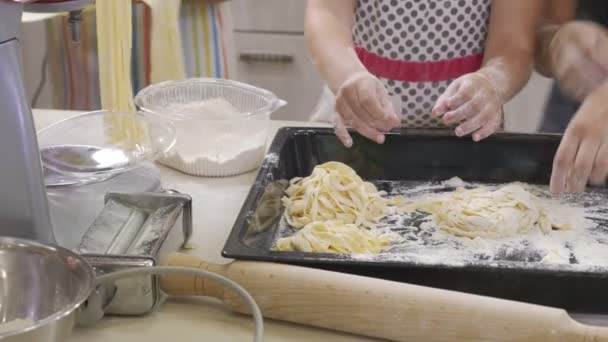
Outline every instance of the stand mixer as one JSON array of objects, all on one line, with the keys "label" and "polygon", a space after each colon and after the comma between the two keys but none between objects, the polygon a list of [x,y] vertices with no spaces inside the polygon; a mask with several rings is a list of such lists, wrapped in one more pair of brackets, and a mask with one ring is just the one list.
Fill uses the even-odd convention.
[{"label": "stand mixer", "polygon": [[23,11],[44,13],[68,12],[72,41],[78,43],[80,35],[81,10],[94,2],[91,0],[0,0],[0,97],[0,160],[4,161],[0,181],[0,220],[3,224],[0,235],[24,238],[50,244],[56,244],[72,249],[77,247],[81,239],[95,218],[104,207],[104,196],[110,192],[154,192],[160,190],[160,177],[158,169],[151,163],[142,163],[141,167],[93,184],[45,187],[45,176],[48,183],[55,175],[42,167],[36,133],[23,82],[19,36],[20,19]]},{"label": "stand mixer", "polygon": [[19,40],[19,31],[24,4],[30,1],[13,1],[1,0],[0,5],[0,90],[0,137],[2,141],[0,149],[0,159],[3,160],[2,175],[0,179],[0,186],[3,190],[0,194],[0,219],[3,224],[1,234],[35,240],[45,243],[55,243],[42,173],[42,169],[34,125],[31,111],[24,88]]},{"label": "stand mixer", "polygon": [[[178,250],[191,235],[189,196],[157,191],[161,189],[159,170],[150,162],[143,162],[138,167],[120,174],[85,185],[45,186],[45,175],[49,184],[53,174],[43,169],[36,130],[24,87],[19,39],[22,11],[41,12],[70,12],[70,23],[73,41],[78,41],[80,12],[83,8],[91,4],[93,0],[67,0],[26,1],[0,0],[0,158],[3,162],[0,174],[0,236],[5,236],[37,241],[46,245],[58,245],[85,255],[89,263],[95,266],[96,273],[105,273],[124,268],[155,266],[163,253]],[[160,300],[157,287],[157,278],[151,276],[122,282],[107,307],[106,313],[139,314],[152,311]],[[105,208],[107,202],[114,198],[108,193],[134,193],[130,199],[128,211],[122,210],[125,220],[116,222],[117,213]],[[108,225],[93,224],[100,213],[113,218],[111,234],[104,230]],[[176,212],[169,217],[156,217],[154,213],[168,205],[177,206]],[[123,242],[120,249],[107,250],[100,247],[100,240],[107,246],[114,246],[116,241],[126,238],[134,241]],[[127,252],[128,246],[138,240],[144,242],[145,248],[141,248],[135,253]],[[144,219],[136,226],[129,217],[154,217],[156,221]],[[95,249],[91,249],[91,236],[100,237]],[[152,234],[141,237],[151,230]]]}]

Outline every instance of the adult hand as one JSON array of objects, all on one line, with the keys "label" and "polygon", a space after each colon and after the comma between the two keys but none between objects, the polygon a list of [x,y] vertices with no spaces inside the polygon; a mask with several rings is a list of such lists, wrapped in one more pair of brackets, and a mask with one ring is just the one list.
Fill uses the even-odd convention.
[{"label": "adult hand", "polygon": [[587,184],[601,185],[605,183],[608,173],[608,80],[589,95],[584,101],[567,128],[562,139],[554,160],[550,186],[551,191],[555,193],[568,192],[582,192]]},{"label": "adult hand", "polygon": [[456,135],[460,137],[472,134],[474,141],[479,141],[487,137],[496,131],[500,126],[502,119],[502,108],[503,102],[498,92],[491,79],[481,71],[467,74],[455,80],[438,99],[432,111],[433,116],[441,117],[446,125],[460,123],[455,130]]},{"label": "adult hand", "polygon": [[577,100],[582,101],[608,78],[608,31],[602,26],[592,22],[584,21],[572,21],[561,26],[554,35],[549,45],[548,50],[550,67],[554,76],[563,92]]},{"label": "adult hand", "polygon": [[394,109],[389,96],[382,83],[374,76],[367,72],[357,72],[345,81],[339,89],[336,96],[336,109],[337,115],[334,123],[336,135],[346,147],[351,147],[353,142],[349,133],[347,127],[353,128],[363,136],[378,143],[383,143],[385,139],[384,133],[400,125],[400,120]]}]

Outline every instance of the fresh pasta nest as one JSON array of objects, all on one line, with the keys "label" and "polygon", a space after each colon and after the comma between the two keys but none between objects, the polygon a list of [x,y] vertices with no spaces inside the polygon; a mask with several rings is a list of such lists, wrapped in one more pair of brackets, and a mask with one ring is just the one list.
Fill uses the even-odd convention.
[{"label": "fresh pasta nest", "polygon": [[353,224],[345,224],[339,221],[328,221],[324,222],[316,221],[306,225],[305,227],[292,236],[279,239],[276,245],[276,250],[283,251],[318,252],[319,253],[343,253],[376,254],[380,252],[382,248],[390,245],[391,239],[390,235],[383,235],[377,234],[365,228],[360,228]]},{"label": "fresh pasta nest", "polygon": [[286,209],[284,214],[288,223],[295,228],[301,228],[313,222],[334,220],[359,227],[372,227],[389,213],[390,206],[396,204],[395,200],[382,198],[387,194],[379,190],[372,184],[364,181],[357,175],[353,169],[344,164],[337,162],[330,162],[316,166],[310,176],[303,178],[295,178],[291,180],[290,185],[286,191],[286,196],[281,199]]},{"label": "fresh pasta nest", "polygon": [[467,190],[460,188],[453,192],[432,196],[412,204],[410,209],[423,211],[433,215],[435,221],[439,228],[453,235],[472,238],[499,238],[510,237],[535,231],[540,231],[546,234],[554,230],[567,230],[571,228],[569,222],[560,222],[560,218],[549,214],[538,197],[531,193],[520,183],[511,183],[493,190],[487,187],[483,187]]}]

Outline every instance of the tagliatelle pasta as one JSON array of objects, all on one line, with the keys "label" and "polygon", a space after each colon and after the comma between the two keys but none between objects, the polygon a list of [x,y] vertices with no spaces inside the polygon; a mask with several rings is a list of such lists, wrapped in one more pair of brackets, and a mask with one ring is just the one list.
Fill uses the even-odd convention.
[{"label": "tagliatelle pasta", "polygon": [[152,16],[152,36],[150,56],[151,70],[150,78],[152,83],[157,83],[170,80],[180,80],[186,78],[185,66],[183,54],[182,42],[179,25],[179,19],[182,0],[142,0],[151,8]]},{"label": "tagliatelle pasta", "polygon": [[455,191],[431,196],[428,198],[417,201],[411,205],[410,209],[423,211],[432,214],[438,227],[446,232],[459,236],[473,238],[496,238],[509,237],[538,230],[544,233],[549,233],[553,230],[566,230],[571,228],[569,222],[560,222],[560,218],[549,215],[540,200],[520,183],[511,183],[494,190],[487,187],[483,187],[467,190],[459,188]]},{"label": "tagliatelle pasta", "polygon": [[330,162],[316,166],[309,177],[292,179],[289,187],[286,191],[286,195],[282,200],[285,207],[285,218],[290,225],[296,228],[301,228],[312,222],[334,220],[357,226],[372,227],[389,212],[389,206],[396,203],[392,200],[383,198],[386,194],[379,190],[372,184],[364,181],[357,175],[353,169],[342,163],[336,162]]},{"label": "tagliatelle pasta", "polygon": [[145,135],[145,129],[138,120],[135,110],[131,80],[132,10],[131,1],[121,0],[104,0],[96,2],[96,12],[99,66],[100,90],[102,108],[110,112],[106,121],[110,129],[112,143],[123,145],[128,148],[133,149],[143,142]]},{"label": "tagliatelle pasta", "polygon": [[282,200],[285,207],[284,217],[291,226],[300,230],[292,236],[278,240],[275,249],[282,251],[291,251],[333,253],[378,253],[391,242],[393,236],[376,234],[372,228],[390,212],[392,206],[400,204],[400,198],[387,199],[385,192],[380,191],[372,184],[361,179],[353,169],[342,163],[336,162],[329,162],[316,166],[309,177],[292,179]]},{"label": "tagliatelle pasta", "polygon": [[283,251],[294,251],[324,253],[343,253],[374,254],[378,253],[385,247],[390,245],[391,238],[387,235],[382,235],[376,234],[367,229],[359,227],[353,224],[347,224],[337,221],[331,221],[321,222],[317,221],[308,224],[292,236],[286,238],[282,238],[277,241],[276,250]]}]

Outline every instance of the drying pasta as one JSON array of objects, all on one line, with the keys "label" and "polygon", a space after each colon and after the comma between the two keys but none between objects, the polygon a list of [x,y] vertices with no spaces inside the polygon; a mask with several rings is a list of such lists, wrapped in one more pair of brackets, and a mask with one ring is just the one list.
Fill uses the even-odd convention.
[{"label": "drying pasta", "polygon": [[169,80],[177,80],[184,79],[186,74],[185,69],[181,37],[179,25],[179,19],[181,4],[181,0],[143,0],[151,8],[152,18],[152,36],[150,56],[151,70],[150,79],[152,83],[156,83]]},{"label": "drying pasta", "polygon": [[389,213],[389,206],[395,204],[394,200],[382,198],[386,193],[377,190],[373,184],[364,181],[347,165],[337,162],[329,162],[315,167],[311,175],[304,178],[296,178],[292,180],[282,201],[286,209],[284,215],[288,223],[295,228],[301,228],[312,222],[321,221],[338,220],[347,224],[354,224],[355,226],[372,227]]},{"label": "drying pasta", "polygon": [[484,187],[466,190],[460,187],[456,191],[432,196],[412,204],[411,209],[418,210],[432,214],[436,224],[440,229],[457,236],[473,238],[496,238],[509,237],[536,231],[548,233],[555,229],[570,229],[570,224],[563,222],[559,222],[559,218],[549,216],[540,199],[531,193],[521,183],[511,183],[494,190]]},{"label": "drying pasta", "polygon": [[308,224],[292,236],[277,240],[276,246],[276,250],[283,251],[294,251],[324,253],[346,253],[369,254],[377,254],[385,247],[390,245],[391,239],[388,235],[378,235],[367,229],[358,227],[353,224],[347,224],[337,221],[331,221],[321,222],[317,221]]},{"label": "drying pasta", "polygon": [[124,145],[132,150],[142,143],[145,136],[145,131],[135,112],[130,74],[132,34],[132,14],[131,1],[121,0],[104,0],[96,2],[96,12],[99,65],[100,91],[102,108],[111,112],[106,121],[110,128],[111,138],[113,143]]}]

